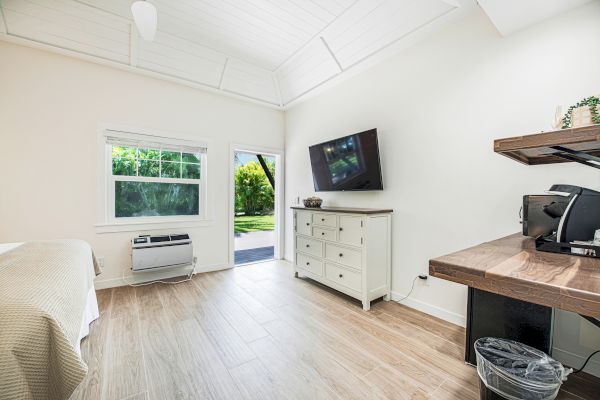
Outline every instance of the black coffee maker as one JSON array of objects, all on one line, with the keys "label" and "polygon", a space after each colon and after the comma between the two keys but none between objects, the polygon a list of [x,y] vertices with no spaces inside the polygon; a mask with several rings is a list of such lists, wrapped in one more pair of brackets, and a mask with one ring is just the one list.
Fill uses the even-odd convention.
[{"label": "black coffee maker", "polygon": [[600,229],[600,192],[585,188],[571,185],[553,185],[547,195],[528,195],[523,197],[523,234],[536,238],[536,246],[538,250],[559,253],[587,256],[600,258],[600,246],[593,244],[595,232]]}]

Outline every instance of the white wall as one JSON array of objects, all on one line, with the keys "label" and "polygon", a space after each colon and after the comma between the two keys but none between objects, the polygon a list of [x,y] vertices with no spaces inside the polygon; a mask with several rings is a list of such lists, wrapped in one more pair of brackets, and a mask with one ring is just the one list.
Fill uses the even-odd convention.
[{"label": "white wall", "polygon": [[97,173],[97,132],[99,122],[105,122],[168,131],[209,139],[211,144],[208,156],[208,203],[211,226],[180,230],[189,231],[193,239],[200,270],[226,267],[228,260],[228,191],[230,167],[229,142],[283,148],[284,117],[282,112],[191,88],[74,59],[0,41],[0,242],[63,238],[78,238],[90,241],[98,257],[105,257],[105,272],[97,278],[97,286],[120,284],[120,276],[130,265],[130,239],[140,232],[96,234]]},{"label": "white wall", "polygon": [[[314,194],[307,147],[322,141],[372,128],[378,128],[385,190],[371,193],[320,193],[326,206],[393,207],[393,255],[392,288],[398,297],[407,294],[415,275],[427,272],[430,258],[520,231],[518,213],[523,194],[541,193],[555,183],[570,183],[596,188],[600,185],[600,175],[597,170],[575,164],[527,167],[493,153],[493,139],[550,130],[557,104],[570,105],[585,96],[600,93],[600,48],[596,39],[600,36],[600,2],[594,3],[509,37],[502,38],[481,10],[477,9],[463,20],[410,49],[318,96],[294,107],[286,113],[286,205],[290,206],[297,195],[303,198]],[[426,284],[419,281],[407,304],[458,323],[463,323],[466,309],[466,287],[430,277]],[[286,212],[286,258],[292,258],[292,212]]]}]

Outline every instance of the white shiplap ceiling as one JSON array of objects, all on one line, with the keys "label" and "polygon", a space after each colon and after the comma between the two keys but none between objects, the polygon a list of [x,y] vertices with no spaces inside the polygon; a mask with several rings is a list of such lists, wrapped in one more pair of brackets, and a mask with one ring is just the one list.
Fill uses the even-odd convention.
[{"label": "white shiplap ceiling", "polygon": [[475,5],[474,0],[149,0],[158,10],[159,26],[155,41],[147,42],[140,38],[133,23],[130,8],[132,0],[0,0],[0,38],[38,46],[194,86],[206,88],[278,107],[289,106],[325,83],[338,78],[377,55],[399,48],[467,11]]}]

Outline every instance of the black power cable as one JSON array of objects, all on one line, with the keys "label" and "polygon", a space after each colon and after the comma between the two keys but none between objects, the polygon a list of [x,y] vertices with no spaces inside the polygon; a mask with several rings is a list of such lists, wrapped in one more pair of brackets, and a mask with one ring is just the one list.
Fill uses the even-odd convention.
[{"label": "black power cable", "polygon": [[581,372],[585,368],[587,364],[594,355],[600,353],[600,350],[597,350],[588,356],[584,363],[582,367],[578,369],[573,371],[573,374]]}]

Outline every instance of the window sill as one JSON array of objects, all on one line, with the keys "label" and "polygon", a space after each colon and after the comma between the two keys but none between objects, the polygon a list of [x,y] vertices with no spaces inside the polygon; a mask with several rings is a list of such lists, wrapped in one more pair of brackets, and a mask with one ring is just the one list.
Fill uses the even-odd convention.
[{"label": "window sill", "polygon": [[130,232],[154,230],[168,229],[187,228],[204,227],[211,226],[213,221],[211,220],[201,219],[203,220],[183,220],[161,221],[150,222],[146,221],[142,222],[112,223],[96,224],[95,229],[97,234],[124,232]]}]

